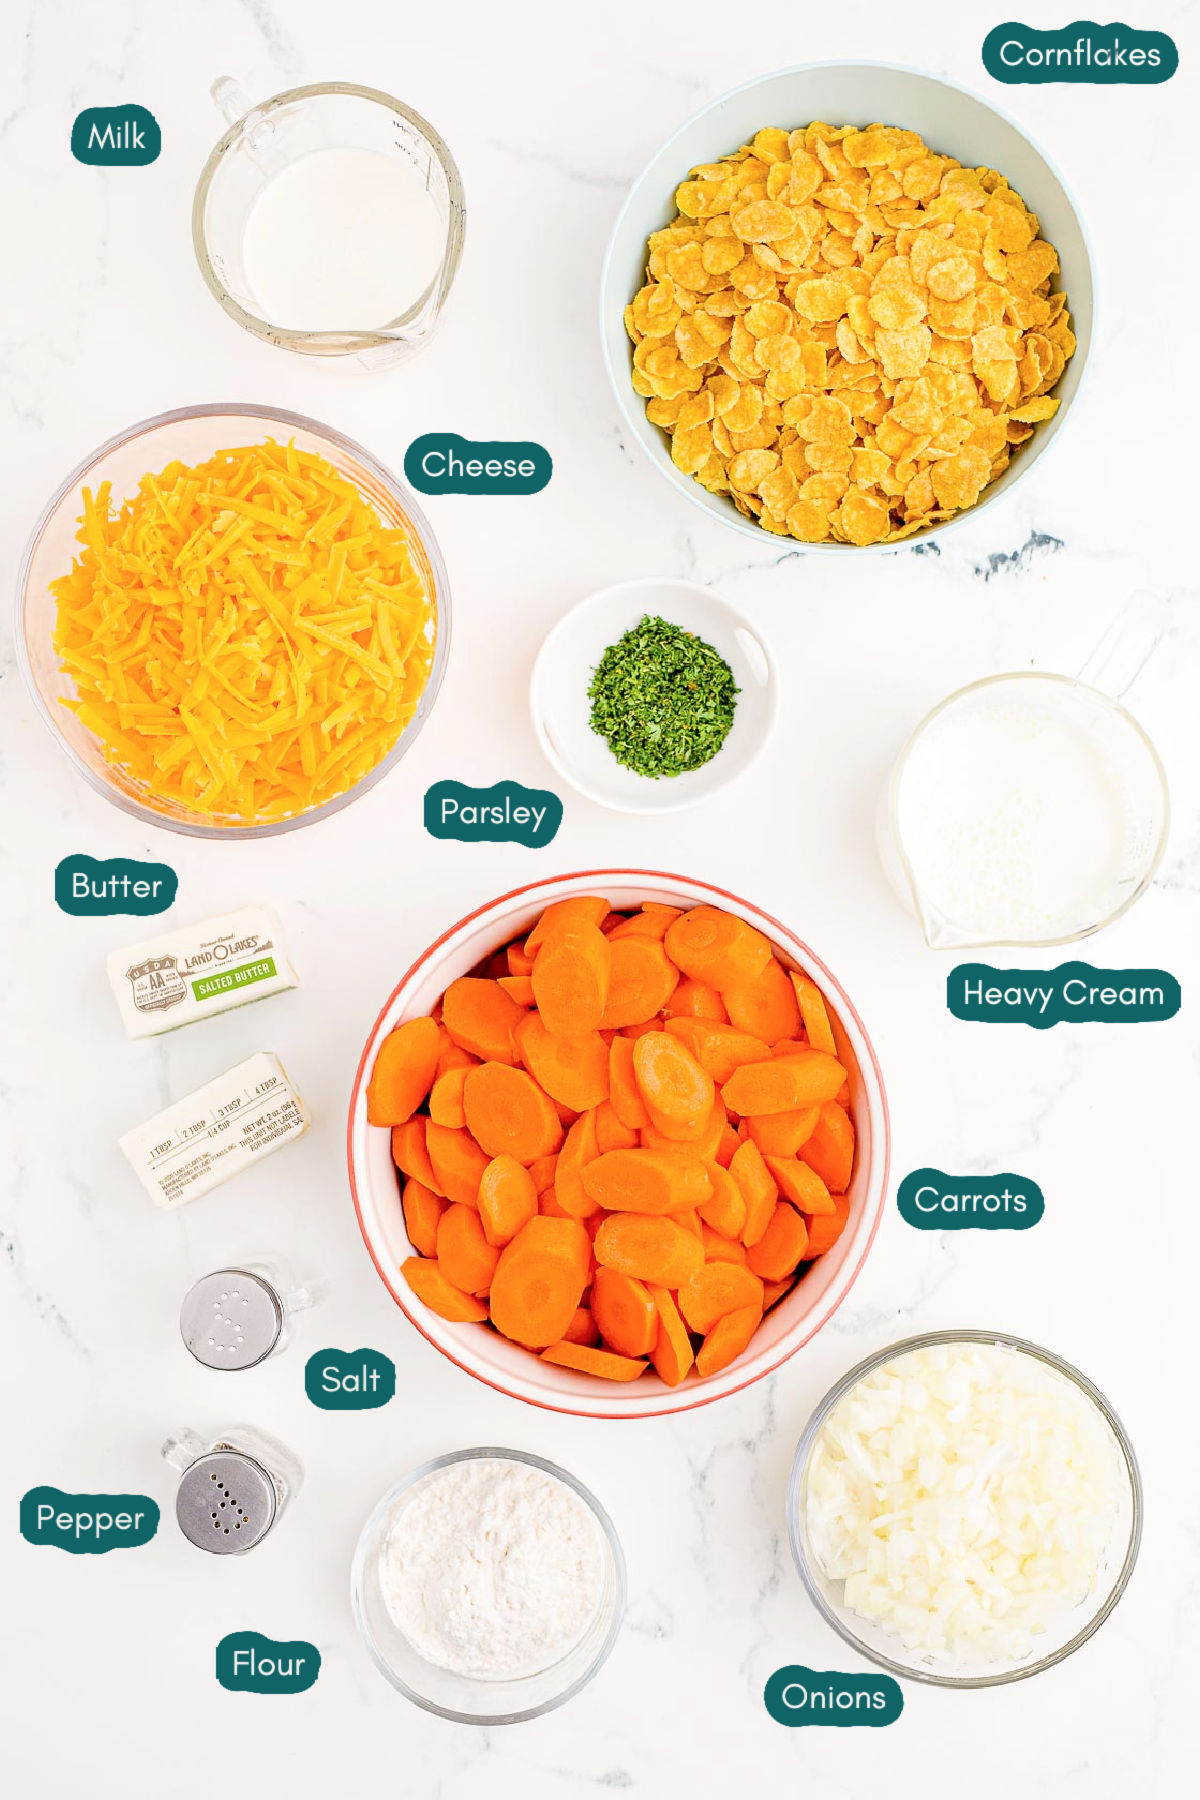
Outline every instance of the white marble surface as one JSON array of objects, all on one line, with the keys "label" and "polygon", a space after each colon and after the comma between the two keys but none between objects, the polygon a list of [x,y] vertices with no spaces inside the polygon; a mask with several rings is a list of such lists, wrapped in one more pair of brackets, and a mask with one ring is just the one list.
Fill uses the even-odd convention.
[{"label": "white marble surface", "polygon": [[[6,272],[0,297],[6,580],[43,498],[88,448],[136,418],[191,401],[266,400],[328,419],[394,465],[423,430],[540,439],[556,458],[553,484],[537,499],[430,501],[455,591],[455,652],[435,717],[402,769],[338,819],[268,844],[214,847],[142,831],[80,785],[34,715],[6,642],[3,666],[3,1116],[9,1166],[0,1195],[0,1332],[4,1377],[3,1762],[15,1793],[63,1797],[335,1792],[573,1800],[604,1790],[721,1796],[756,1783],[781,1794],[1114,1800],[1132,1790],[1173,1800],[1191,1784],[1200,1584],[1196,1410],[1195,978],[1200,879],[1199,621],[1188,591],[1196,495],[1190,319],[1198,267],[1188,202],[1199,38],[1191,5],[1121,8],[1178,38],[1184,71],[1164,89],[991,88],[1066,170],[1092,230],[1103,298],[1094,369],[1076,415],[1035,477],[931,554],[808,559],[709,524],[624,444],[598,355],[594,302],[601,251],[623,191],[662,136],[724,86],[786,62],[861,54],[917,62],[986,90],[978,45],[1002,12],[977,5],[811,7],[670,0],[627,10],[534,3],[415,9],[373,0],[11,3],[0,25],[0,147]],[[1049,1210],[1034,1234],[918,1235],[890,1211],[859,1286],[821,1337],[770,1382],[690,1417],[620,1427],[544,1415],[470,1382],[416,1337],[374,1276],[353,1223],[343,1163],[343,1113],[360,1042],[399,970],[455,916],[529,875],[610,863],[665,865],[732,885],[792,922],[841,975],[872,1030],[891,1094],[895,1168],[1018,1169],[1042,1183]],[[796,1435],[827,1384],[857,1357],[917,1328],[991,1324],[1044,1341],[1083,1365],[1126,1417],[1145,1470],[1148,1524],[1140,1566],[1119,1612],[1085,1651],[1039,1680],[977,1695],[909,1689],[903,1721],[885,1732],[786,1732],[763,1711],[763,1680],[782,1662],[855,1666],[807,1604],[786,1550],[782,1494]],[[1184,981],[1184,1012],[1157,1028],[971,1029],[944,1010],[945,963],[926,950],[878,876],[869,824],[882,773],[911,725],[944,693],[973,677],[1013,668],[1075,669],[1127,594],[1145,585],[1174,598],[1172,637],[1129,696],[1168,764],[1176,812],[1169,854],[1151,894],[1087,952],[1111,966],[1165,965]],[[443,335],[411,369],[357,380],[258,345],[219,314],[196,273],[188,235],[192,185],[219,128],[206,89],[229,71],[256,97],[305,80],[360,79],[401,94],[438,124],[460,161],[470,202],[466,257]],[[532,1724],[489,1733],[423,1716],[383,1684],[355,1636],[346,1575],[358,1526],[380,1492],[417,1459],[488,1440],[550,1454],[594,1487],[616,1519],[631,1570],[628,1622],[609,1666],[572,1706]],[[434,843],[421,830],[420,797],[433,779],[548,781],[526,719],[529,664],[548,625],[594,587],[652,572],[710,581],[771,634],[785,677],[783,721],[752,778],[669,822],[620,818],[573,797],[549,851]],[[75,851],[166,858],[179,870],[181,919],[261,898],[278,907],[303,977],[299,992],[138,1047],[121,1039],[102,961],[138,924],[66,919],[50,899],[54,863]],[[118,1131],[260,1046],[281,1054],[318,1120],[306,1143],[175,1217],[152,1210],[114,1147]],[[158,1442],[180,1420],[213,1428],[244,1416],[290,1440],[309,1468],[297,1508],[252,1558],[214,1566],[177,1537]],[[190,1362],[174,1335],[179,1296],[203,1269],[262,1250],[291,1250],[324,1270],[333,1293],[285,1356],[229,1385]],[[17,1496],[36,1484],[154,1493],[168,1517],[151,1548],[103,1558],[68,1558],[16,1538]],[[315,1690],[287,1701],[226,1694],[212,1679],[215,1640],[245,1627],[317,1642],[325,1662]],[[378,1414],[318,1414],[301,1391],[308,1351],[366,1341],[396,1359],[400,1395]],[[84,170],[68,156],[70,122],[83,105],[146,104],[163,124],[162,158],[147,170]]]}]

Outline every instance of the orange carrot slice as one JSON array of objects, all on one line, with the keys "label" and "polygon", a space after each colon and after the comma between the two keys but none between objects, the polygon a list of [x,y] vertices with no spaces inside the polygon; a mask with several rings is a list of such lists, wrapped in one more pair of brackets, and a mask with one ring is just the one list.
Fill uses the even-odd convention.
[{"label": "orange carrot slice", "polygon": [[430,1120],[426,1125],[425,1138],[429,1161],[435,1177],[435,1186],[453,1202],[476,1207],[480,1180],[489,1160],[468,1132],[438,1125]]},{"label": "orange carrot slice", "polygon": [[719,1319],[742,1308],[756,1308],[761,1315],[763,1300],[763,1280],[748,1267],[737,1262],[725,1260],[706,1264],[689,1281],[681,1285],[676,1296],[680,1311],[690,1330],[701,1336],[707,1336]]},{"label": "orange carrot slice", "polygon": [[681,909],[660,903],[645,903],[640,911],[626,917],[612,929],[610,936],[619,939],[630,936],[647,936],[661,941],[672,922],[681,915]]},{"label": "orange carrot slice", "polygon": [[419,1115],[392,1129],[391,1144],[393,1160],[405,1175],[419,1181],[436,1195],[446,1198],[446,1190],[434,1170],[427,1149],[427,1118]]},{"label": "orange carrot slice", "polygon": [[706,1166],[712,1189],[712,1197],[697,1208],[701,1218],[709,1228],[731,1240],[740,1237],[746,1221],[747,1203],[741,1188],[728,1170],[711,1161]]},{"label": "orange carrot slice", "polygon": [[585,1170],[599,1155],[594,1111],[584,1114],[571,1126],[558,1157],[554,1183],[554,1196],[558,1205],[566,1215],[581,1219],[597,1211],[598,1204],[585,1189],[582,1178]]},{"label": "orange carrot slice", "polygon": [[605,1217],[596,1232],[594,1250],[598,1263],[657,1286],[676,1289],[704,1265],[703,1242],[674,1219],[662,1215],[620,1213]]},{"label": "orange carrot slice", "polygon": [[634,1041],[618,1033],[613,1039],[609,1048],[609,1097],[618,1117],[626,1128],[638,1131],[649,1125],[649,1117],[637,1086],[634,1070]]},{"label": "orange carrot slice", "polygon": [[496,977],[498,984],[518,1006],[525,1008],[533,1007],[534,1002],[532,983],[528,975],[515,976],[510,974]]},{"label": "orange carrot slice", "polygon": [[482,1301],[454,1286],[446,1277],[435,1260],[417,1256],[405,1260],[400,1270],[410,1288],[423,1303],[442,1318],[454,1322],[480,1322],[488,1317],[488,1309]]},{"label": "orange carrot slice", "polygon": [[571,1321],[563,1335],[563,1340],[570,1343],[597,1347],[600,1342],[600,1335],[591,1311],[587,1305],[577,1307]]},{"label": "orange carrot slice", "polygon": [[465,1072],[462,1098],[466,1126],[482,1150],[490,1157],[510,1155],[523,1164],[554,1152],[562,1141],[562,1129],[555,1108],[544,1090],[525,1070],[489,1060]]},{"label": "orange carrot slice", "polygon": [[440,1218],[437,1233],[437,1260],[439,1267],[452,1284],[464,1292],[480,1296],[487,1294],[498,1260],[499,1250],[487,1242],[477,1210],[472,1206],[456,1203],[450,1205]]},{"label": "orange carrot slice", "polygon": [[739,918],[712,906],[703,905],[686,912],[669,927],[665,940],[666,952],[685,975],[705,982],[719,990],[753,980],[773,957],[770,942],[763,934]]},{"label": "orange carrot slice", "polygon": [[750,1306],[727,1313],[718,1320],[706,1337],[696,1357],[697,1372],[703,1377],[713,1375],[731,1364],[746,1350],[761,1322],[763,1309],[759,1306]]},{"label": "orange carrot slice", "polygon": [[447,1031],[458,1045],[481,1059],[513,1064],[518,1061],[513,1034],[527,1014],[494,980],[467,976],[453,981],[446,990],[443,1001],[443,1018]]},{"label": "orange carrot slice", "polygon": [[806,1107],[778,1113],[763,1114],[751,1117],[748,1122],[749,1135],[765,1155],[794,1156],[808,1141],[817,1126],[820,1115],[820,1107]]},{"label": "orange carrot slice", "polygon": [[601,1154],[581,1170],[584,1192],[599,1207],[609,1211],[662,1214],[676,1213],[693,1209],[712,1196],[712,1184],[702,1161],[684,1154],[638,1149],[621,1149]]},{"label": "orange carrot slice", "polygon": [[368,1121],[376,1125],[395,1125],[404,1123],[424,1100],[433,1081],[441,1046],[438,1026],[430,1017],[407,1020],[393,1029],[383,1041],[377,1052],[367,1090]]},{"label": "orange carrot slice", "polygon": [[553,1035],[537,1011],[524,1014],[515,1034],[515,1042],[519,1057],[532,1077],[554,1101],[579,1113],[609,1097],[609,1066],[610,1050],[598,1031],[582,1032],[577,1036],[566,1038]]},{"label": "orange carrot slice", "polygon": [[466,1126],[463,1105],[463,1088],[468,1067],[479,1066],[472,1064],[449,1069],[437,1077],[429,1094],[429,1116],[433,1122],[454,1129],[462,1129]]},{"label": "orange carrot slice", "polygon": [[726,1261],[746,1264],[748,1255],[745,1246],[737,1239],[727,1238],[707,1224],[701,1223],[701,1238],[707,1263]]},{"label": "orange carrot slice", "polygon": [[491,1284],[490,1307],[492,1323],[505,1337],[539,1350],[562,1339],[582,1298],[590,1266],[590,1241],[582,1225],[574,1219],[559,1219],[538,1214],[501,1252]]},{"label": "orange carrot slice", "polygon": [[595,1121],[598,1147],[601,1154],[611,1150],[636,1148],[640,1144],[638,1131],[627,1127],[621,1120],[610,1099],[603,1102],[595,1109]]},{"label": "orange carrot slice", "polygon": [[801,1019],[796,995],[791,981],[781,964],[773,956],[760,974],[751,980],[721,990],[731,1025],[772,1045],[782,1040],[794,1038],[799,1032]]},{"label": "orange carrot slice", "polygon": [[694,1141],[702,1136],[711,1117],[715,1092],[713,1080],[678,1039],[665,1032],[654,1031],[639,1037],[634,1046],[634,1070],[636,1082],[653,1127],[664,1136],[680,1142]]},{"label": "orange carrot slice", "polygon": [[647,1363],[577,1343],[564,1339],[542,1351],[542,1360],[587,1374],[618,1382],[628,1382],[636,1379],[646,1371]]},{"label": "orange carrot slice", "polygon": [[535,1003],[543,1024],[552,1036],[569,1039],[597,1029],[603,1017],[610,984],[612,954],[610,945],[596,924],[572,923],[555,927],[543,939],[536,954],[531,978]]},{"label": "orange carrot slice", "polygon": [[756,1145],[748,1140],[741,1145],[731,1161],[729,1172],[743,1195],[746,1206],[746,1215],[741,1234],[743,1242],[749,1247],[759,1241],[765,1231],[778,1196],[778,1189],[770,1171]]},{"label": "orange carrot slice", "polygon": [[707,984],[688,977],[679,981],[665,1007],[667,1017],[691,1017],[718,1023],[728,1023],[728,1015],[719,993]]},{"label": "orange carrot slice", "polygon": [[486,1167],[480,1181],[477,1199],[480,1220],[485,1238],[490,1245],[502,1249],[538,1211],[537,1191],[530,1171],[510,1155],[502,1154],[493,1158]]},{"label": "orange carrot slice", "polygon": [[766,1042],[729,1026],[696,1017],[679,1016],[666,1019],[665,1029],[680,1040],[718,1085],[723,1085],[739,1066],[769,1060],[772,1052]]},{"label": "orange carrot slice", "polygon": [[620,1355],[631,1358],[646,1357],[653,1348],[658,1334],[658,1314],[649,1290],[641,1281],[607,1267],[597,1268],[592,1288],[591,1311],[605,1345]]},{"label": "orange carrot slice", "polygon": [[608,994],[600,1025],[605,1028],[617,1029],[655,1019],[667,1004],[679,980],[679,972],[657,939],[639,934],[610,941],[611,968]]},{"label": "orange carrot slice", "polygon": [[804,1162],[795,1158],[765,1157],[764,1161],[782,1197],[804,1213],[810,1215],[830,1215],[836,1211],[833,1200],[820,1176]]},{"label": "orange carrot slice", "polygon": [[814,982],[807,976],[794,970],[790,977],[808,1041],[812,1048],[836,1058],[838,1053],[824,998]]},{"label": "orange carrot slice", "polygon": [[802,1215],[791,1205],[780,1200],[776,1205],[762,1237],[747,1252],[747,1266],[765,1281],[782,1281],[791,1275],[797,1267],[809,1254],[807,1225]]},{"label": "orange carrot slice", "polygon": [[813,1130],[803,1142],[803,1160],[819,1174],[832,1194],[843,1193],[849,1186],[853,1170],[855,1142],[854,1126],[846,1110],[833,1100],[820,1107],[818,1120]]},{"label": "orange carrot slice", "polygon": [[419,1181],[410,1177],[404,1184],[402,1195],[402,1207],[407,1235],[414,1249],[424,1256],[436,1256],[436,1236],[438,1222],[448,1203]]},{"label": "orange carrot slice", "polygon": [[680,1384],[686,1377],[693,1364],[694,1354],[688,1333],[671,1293],[661,1286],[653,1285],[649,1288],[659,1319],[659,1328],[655,1344],[650,1353],[654,1367],[665,1384],[672,1387]]},{"label": "orange carrot slice", "polygon": [[833,1196],[833,1213],[816,1215],[807,1217],[808,1243],[806,1255],[810,1259],[824,1254],[837,1242],[848,1220],[850,1202],[846,1195]]},{"label": "orange carrot slice", "polygon": [[554,929],[574,924],[590,924],[598,928],[609,912],[608,900],[598,896],[573,896],[547,905],[525,940],[524,951],[527,958],[534,959],[540,946]]},{"label": "orange carrot slice", "polygon": [[845,1070],[836,1060],[820,1052],[811,1052],[747,1064],[737,1069],[722,1086],[722,1096],[729,1110],[742,1117],[783,1112],[819,1104],[834,1097],[845,1078]]}]

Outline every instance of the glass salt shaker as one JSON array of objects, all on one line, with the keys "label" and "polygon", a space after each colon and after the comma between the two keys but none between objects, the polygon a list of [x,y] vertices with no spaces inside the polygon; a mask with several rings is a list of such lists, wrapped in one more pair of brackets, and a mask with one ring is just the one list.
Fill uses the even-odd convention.
[{"label": "glass salt shaker", "polygon": [[313,1283],[302,1284],[290,1269],[256,1260],[210,1272],[197,1280],[184,1296],[180,1312],[180,1331],[187,1350],[206,1367],[226,1371],[252,1368],[286,1347],[291,1338],[294,1315],[319,1303],[324,1296],[323,1286]]},{"label": "glass salt shaker", "polygon": [[162,1457],[181,1475],[176,1498],[176,1518],[182,1532],[195,1546],[215,1554],[242,1554],[256,1547],[271,1530],[302,1482],[304,1468],[291,1450],[255,1426],[239,1424],[208,1440],[187,1426],[178,1428],[163,1442]]}]

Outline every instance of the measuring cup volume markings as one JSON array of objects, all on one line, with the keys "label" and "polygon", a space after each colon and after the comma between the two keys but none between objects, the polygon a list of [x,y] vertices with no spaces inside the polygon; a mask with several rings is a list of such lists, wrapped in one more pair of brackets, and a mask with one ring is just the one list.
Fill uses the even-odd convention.
[{"label": "measuring cup volume markings", "polygon": [[901,902],[916,915],[931,948],[1064,944],[1095,932],[1124,912],[1149,885],[1165,847],[1170,809],[1164,770],[1147,735],[1119,701],[1155,647],[1169,618],[1165,603],[1145,594],[1128,603],[1077,677],[1027,672],[991,676],[951,694],[918,726],[895,765],[880,801],[877,836],[884,869]]},{"label": "measuring cup volume markings", "polygon": [[193,241],[203,279],[226,312],[246,329],[271,344],[306,354],[347,358],[361,369],[383,368],[404,359],[428,341],[439,320],[461,258],[465,218],[462,184],[451,153],[430,124],[401,102],[378,90],[336,82],[294,89],[252,106],[235,82],[226,76],[213,85],[213,99],[230,124],[202,171],[193,206]]},{"label": "measuring cup volume markings", "polygon": [[288,1448],[254,1426],[236,1425],[208,1439],[188,1427],[180,1427],[163,1443],[162,1456],[181,1475],[176,1496],[176,1518],[183,1535],[198,1548],[217,1555],[242,1554],[256,1547],[273,1528],[303,1480],[302,1464]]}]

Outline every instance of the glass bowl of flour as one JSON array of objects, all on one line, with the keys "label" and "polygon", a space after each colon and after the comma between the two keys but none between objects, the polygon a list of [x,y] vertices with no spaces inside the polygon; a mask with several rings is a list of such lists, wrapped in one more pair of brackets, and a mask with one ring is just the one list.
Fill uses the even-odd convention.
[{"label": "glass bowl of flour", "polygon": [[351,1574],[351,1600],[360,1632],[380,1672],[413,1702],[448,1719],[483,1725],[520,1722],[562,1705],[593,1677],[613,1648],[623,1617],[626,1588],[624,1559],[613,1525],[593,1495],[567,1471],[537,1457],[505,1448],[480,1447],[441,1456],[416,1468],[381,1498],[360,1535]]}]

